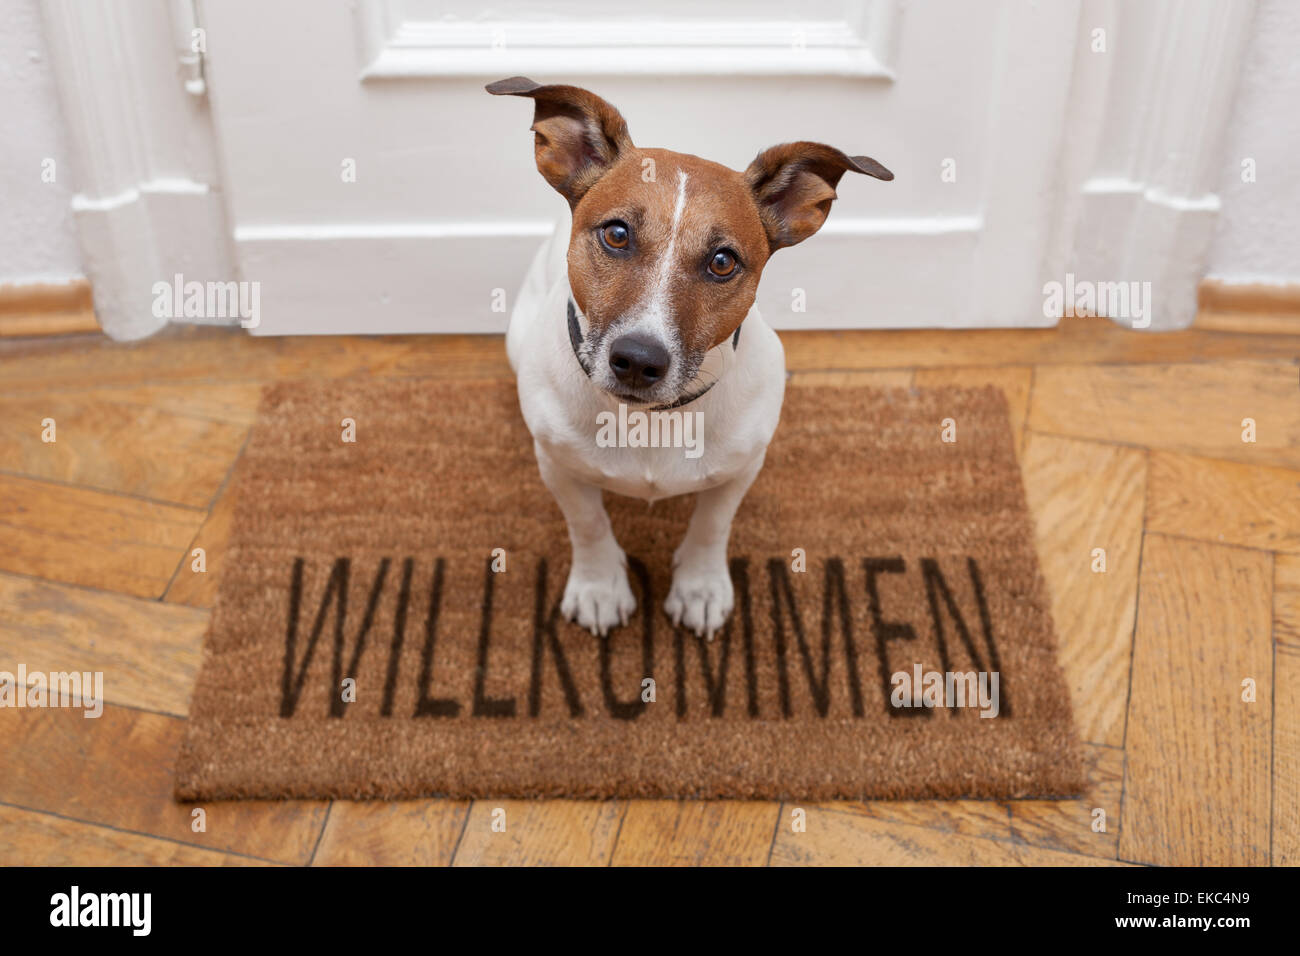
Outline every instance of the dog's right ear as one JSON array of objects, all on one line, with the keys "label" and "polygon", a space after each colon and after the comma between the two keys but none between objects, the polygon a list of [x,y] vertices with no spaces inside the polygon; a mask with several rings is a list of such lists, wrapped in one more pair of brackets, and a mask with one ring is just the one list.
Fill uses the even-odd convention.
[{"label": "dog's right ear", "polygon": [[535,161],[541,175],[575,207],[585,193],[616,160],[621,152],[633,147],[624,118],[614,107],[600,97],[584,89],[566,85],[542,85],[524,77],[513,77],[488,84],[485,89],[491,94],[525,96],[534,99]]},{"label": "dog's right ear", "polygon": [[745,175],[759,209],[760,218],[768,235],[771,251],[799,243],[819,230],[827,218],[832,202],[837,198],[835,189],[844,173],[852,170],[887,182],[894,178],[893,173],[875,160],[865,156],[848,156],[839,150],[821,143],[802,141],[775,146],[761,152],[749,166]]}]

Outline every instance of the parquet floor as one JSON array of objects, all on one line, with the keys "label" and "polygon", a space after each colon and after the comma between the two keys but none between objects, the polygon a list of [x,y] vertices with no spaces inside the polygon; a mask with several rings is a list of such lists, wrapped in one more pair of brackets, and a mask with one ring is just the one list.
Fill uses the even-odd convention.
[{"label": "parquet floor", "polygon": [[[1234,332],[1231,316],[1173,334],[1130,333],[1099,319],[1074,319],[1045,331],[784,333],[792,383],[859,381],[894,384],[993,383],[1008,395],[1079,729],[1086,743],[1092,787],[1079,801],[833,803],[481,801],[231,803],[206,806],[206,831],[194,832],[190,809],[171,800],[171,775],[232,515],[226,489],[266,382],[354,375],[477,378],[509,375],[499,337],[255,339],[233,330],[177,329],[138,345],[116,345],[95,334],[0,340],[0,669],[110,671],[103,717],[58,710],[0,710],[0,863],[165,864],[910,864],[1296,864],[1300,858],[1300,334]],[[508,832],[491,832],[492,808],[507,806]],[[189,556],[196,546],[207,551],[207,572],[193,573]],[[57,442],[42,442],[44,419],[55,419]],[[807,811],[805,833],[790,826],[796,807]]]}]

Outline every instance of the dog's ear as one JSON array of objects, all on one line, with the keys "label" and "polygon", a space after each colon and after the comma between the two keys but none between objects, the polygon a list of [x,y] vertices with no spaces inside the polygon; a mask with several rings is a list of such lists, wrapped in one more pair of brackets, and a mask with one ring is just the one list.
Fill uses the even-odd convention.
[{"label": "dog's ear", "polygon": [[531,128],[535,134],[535,161],[542,176],[574,206],[588,190],[616,160],[621,152],[633,148],[624,118],[616,109],[602,98],[584,89],[566,85],[541,85],[525,77],[513,77],[488,84],[485,90],[495,95],[512,95],[530,97],[535,102],[534,119]]},{"label": "dog's ear", "polygon": [[851,157],[832,147],[814,142],[795,142],[772,147],[760,153],[746,170],[745,177],[755,199],[772,251],[798,243],[812,235],[822,226],[836,197],[835,188],[844,173],[850,171],[861,173],[886,181],[893,179],[893,174],[873,159],[863,156]]}]

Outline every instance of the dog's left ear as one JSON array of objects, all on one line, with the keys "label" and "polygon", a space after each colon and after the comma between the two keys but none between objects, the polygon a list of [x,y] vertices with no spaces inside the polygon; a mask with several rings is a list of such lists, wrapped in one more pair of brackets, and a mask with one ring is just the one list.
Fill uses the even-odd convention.
[{"label": "dog's left ear", "polygon": [[541,85],[525,77],[513,77],[487,84],[486,91],[495,95],[513,95],[529,97],[535,101],[534,120],[531,128],[535,133],[535,161],[543,177],[575,207],[584,194],[614,162],[622,151],[634,148],[625,121],[617,109],[597,95],[579,87],[564,85]]},{"label": "dog's left ear", "polygon": [[745,178],[754,196],[772,251],[799,243],[815,233],[824,223],[836,194],[835,189],[844,172],[852,171],[888,181],[894,178],[891,172],[873,159],[863,156],[851,157],[832,147],[815,142],[795,142],[772,147],[759,154],[746,170]]}]

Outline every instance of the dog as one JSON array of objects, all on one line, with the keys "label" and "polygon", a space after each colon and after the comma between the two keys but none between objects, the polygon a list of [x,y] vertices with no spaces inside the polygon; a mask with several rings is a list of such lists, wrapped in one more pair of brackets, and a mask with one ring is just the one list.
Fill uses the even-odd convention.
[{"label": "dog", "polygon": [[[813,142],[786,143],[762,151],[743,173],[692,155],[633,146],[624,117],[609,103],[586,89],[513,77],[486,85],[488,93],[533,99],[534,157],[541,176],[568,201],[569,216],[536,254],[512,311],[505,344],[541,476],[566,518],[573,557],[560,612],[601,638],[626,622],[638,606],[602,500],[602,489],[650,501],[696,492],[696,506],[673,561],[673,576],[664,608],[672,622],[710,640],[731,613],[735,601],[726,552],[734,514],[761,468],[779,419],[786,377],[783,345],[753,305],[759,280],[771,253],[811,237],[824,223],[845,171],[892,181],[893,174],[877,161]],[[614,446],[595,440],[601,423],[625,422],[638,412],[649,416],[651,434],[694,438],[694,453],[630,438]]]}]

